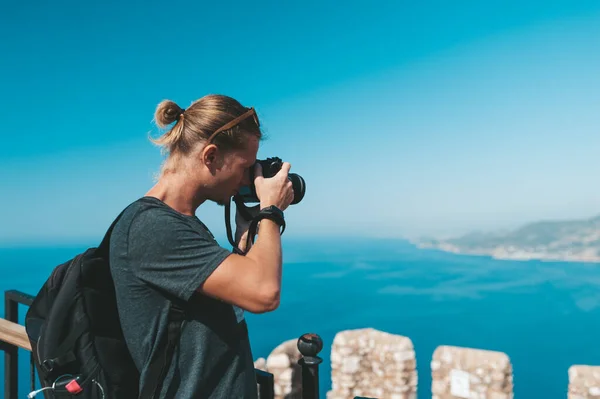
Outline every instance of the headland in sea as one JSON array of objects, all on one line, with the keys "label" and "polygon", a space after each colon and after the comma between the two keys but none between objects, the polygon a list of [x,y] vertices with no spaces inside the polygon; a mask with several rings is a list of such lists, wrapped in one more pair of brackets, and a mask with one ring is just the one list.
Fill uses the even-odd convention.
[{"label": "headland in sea", "polygon": [[570,220],[549,220],[532,222],[510,231],[476,231],[461,236],[443,239],[435,238],[420,238],[412,241],[417,247],[425,249],[430,248],[458,254],[477,255],[488,255],[498,259],[531,260],[529,259],[560,261],[589,262],[600,262],[600,215],[588,219]]}]

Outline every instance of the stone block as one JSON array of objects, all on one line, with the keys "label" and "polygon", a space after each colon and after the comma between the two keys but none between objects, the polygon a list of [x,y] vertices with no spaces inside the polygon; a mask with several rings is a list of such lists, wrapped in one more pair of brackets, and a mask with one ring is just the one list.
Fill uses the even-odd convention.
[{"label": "stone block", "polygon": [[569,382],[568,391],[568,399],[585,399],[600,398],[600,366],[580,365],[572,365],[568,371]]},{"label": "stone block", "polygon": [[332,390],[327,393],[327,399],[349,399],[357,396],[377,398],[412,399],[416,398],[417,384],[417,375],[415,353],[412,342],[408,337],[386,333],[370,328],[342,331],[335,336],[331,349]]},{"label": "stone block", "polygon": [[431,363],[432,377],[432,393],[438,399],[473,399],[477,398],[498,399],[513,399],[513,387],[512,366],[509,358],[505,353],[493,351],[449,346],[440,346],[434,352]]}]

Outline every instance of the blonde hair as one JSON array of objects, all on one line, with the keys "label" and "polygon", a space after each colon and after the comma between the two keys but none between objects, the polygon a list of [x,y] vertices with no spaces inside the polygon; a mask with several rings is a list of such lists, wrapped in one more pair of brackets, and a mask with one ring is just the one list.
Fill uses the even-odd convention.
[{"label": "blonde hair", "polygon": [[153,143],[161,147],[163,152],[167,154],[167,158],[161,169],[161,174],[168,170],[174,170],[179,158],[188,154],[200,143],[204,143],[210,138],[212,143],[225,152],[245,148],[249,138],[252,135],[261,139],[262,135],[257,118],[245,118],[230,128],[219,131],[216,135],[212,135],[236,118],[250,110],[231,97],[220,95],[207,95],[194,102],[185,110],[171,100],[164,100],[158,104],[154,117],[156,124],[161,128],[165,128],[175,122],[173,126],[161,136],[155,139],[149,138]]}]

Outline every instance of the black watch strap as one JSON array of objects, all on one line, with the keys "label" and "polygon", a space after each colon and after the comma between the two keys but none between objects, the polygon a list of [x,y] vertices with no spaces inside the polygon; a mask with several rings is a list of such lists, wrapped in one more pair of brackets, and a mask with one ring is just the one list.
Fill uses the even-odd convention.
[{"label": "black watch strap", "polygon": [[254,217],[249,227],[248,236],[247,235],[248,248],[250,242],[254,243],[254,238],[256,234],[259,222],[263,219],[269,219],[273,221],[278,224],[281,228],[281,235],[285,230],[286,225],[284,216],[283,211],[276,206],[272,205],[272,206],[267,207],[260,210],[256,217]]},{"label": "black watch strap", "polygon": [[272,220],[280,226],[285,230],[285,220],[284,215],[282,210],[272,204],[271,206],[261,209],[257,215],[257,219],[261,220],[265,218]]}]

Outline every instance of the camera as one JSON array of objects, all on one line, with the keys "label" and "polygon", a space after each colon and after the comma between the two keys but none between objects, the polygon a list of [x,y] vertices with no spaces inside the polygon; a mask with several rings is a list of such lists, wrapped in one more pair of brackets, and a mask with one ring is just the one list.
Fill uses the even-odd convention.
[{"label": "camera", "polygon": [[[254,183],[254,170],[255,164],[250,169],[250,185],[242,187],[236,196],[240,200],[245,203],[260,202],[256,194]],[[263,160],[257,160],[256,163],[260,163],[262,167],[262,173],[265,178],[269,178],[274,176],[278,173],[282,166],[283,162],[279,157],[270,157]],[[305,181],[300,175],[293,173],[289,173],[288,178],[292,183],[294,194],[294,198],[291,204],[297,204],[302,200],[305,194]]]}]

